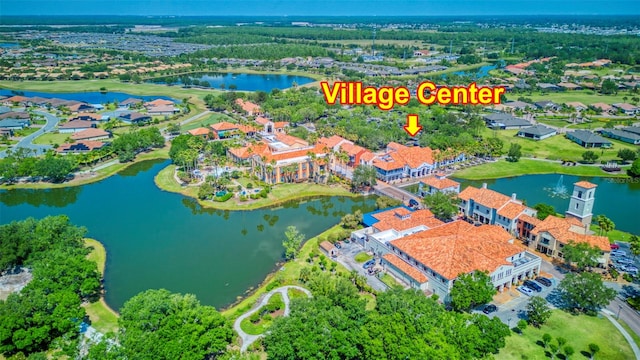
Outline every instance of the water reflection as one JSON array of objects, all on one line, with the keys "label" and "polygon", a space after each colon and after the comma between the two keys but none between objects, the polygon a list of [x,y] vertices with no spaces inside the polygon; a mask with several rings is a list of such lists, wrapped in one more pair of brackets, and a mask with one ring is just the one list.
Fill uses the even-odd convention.
[{"label": "water reflection", "polygon": [[62,208],[74,203],[78,200],[78,197],[82,190],[82,186],[75,186],[73,187],[58,188],[45,190],[27,189],[14,189],[0,192],[0,202],[8,206],[15,206],[23,204],[26,204],[38,207],[43,206]]}]

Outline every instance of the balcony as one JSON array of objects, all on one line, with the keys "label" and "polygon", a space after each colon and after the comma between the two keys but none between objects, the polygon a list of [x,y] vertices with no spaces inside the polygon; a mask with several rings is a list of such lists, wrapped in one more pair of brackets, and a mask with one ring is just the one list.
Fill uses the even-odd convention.
[{"label": "balcony", "polygon": [[532,262],[536,262],[540,263],[541,259],[537,256],[534,255],[527,252],[525,252],[524,256],[514,261],[513,260],[513,264],[514,268],[518,268],[523,266],[526,265],[532,265]]}]

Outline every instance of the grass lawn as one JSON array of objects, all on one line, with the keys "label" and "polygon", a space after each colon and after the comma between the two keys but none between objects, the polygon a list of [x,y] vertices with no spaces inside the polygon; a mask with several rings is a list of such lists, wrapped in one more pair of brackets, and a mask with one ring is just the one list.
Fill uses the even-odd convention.
[{"label": "grass lawn", "polygon": [[364,252],[360,252],[354,256],[354,260],[359,263],[362,263],[367,261],[373,258],[373,256]]},{"label": "grass lawn", "polygon": [[[319,252],[318,247],[320,237],[324,239],[343,230],[340,226],[336,225],[315,237],[308,240],[304,243],[297,258],[284,264],[280,271],[275,272],[267,276],[263,283],[250,295],[239,302],[222,311],[222,315],[232,320],[250,310],[262,294],[268,292],[266,289],[269,284],[275,281],[279,282],[280,286],[287,285],[299,285],[298,277],[302,268],[310,268],[314,265],[306,261],[310,254]],[[336,269],[337,273],[348,273],[347,269],[338,263]]]},{"label": "grass lawn", "polygon": [[536,141],[515,136],[519,130],[492,130],[485,127],[482,134],[485,137],[489,137],[496,136],[504,142],[504,146],[503,151],[508,151],[510,144],[513,143],[520,144],[523,157],[535,157],[556,160],[567,160],[578,161],[582,160],[582,154],[588,150],[594,151],[599,157],[598,161],[603,160],[613,160],[618,159],[617,154],[620,149],[625,148],[636,151],[636,147],[633,145],[610,139],[613,145],[611,149],[587,149],[571,141],[560,134],[551,137],[540,141]]},{"label": "grass lawn", "polygon": [[188,131],[196,128],[203,127],[208,127],[209,125],[224,121],[229,121],[233,119],[226,114],[220,113],[214,113],[204,120],[200,120],[188,123],[188,124],[181,127],[181,131]]},{"label": "grass lawn", "polygon": [[[211,208],[223,210],[251,210],[280,204],[292,200],[317,196],[358,196],[339,186],[331,186],[308,183],[301,183],[299,184],[280,184],[273,186],[268,198],[264,199],[249,200],[245,202],[239,202],[234,198],[224,202],[204,201],[198,200],[201,206]],[[189,197],[197,198],[198,187],[183,187],[178,184],[173,177],[173,173],[175,169],[175,165],[170,165],[158,173],[154,179],[157,186],[161,189],[167,191],[180,193]]]},{"label": "grass lawn", "polygon": [[[615,229],[613,230],[608,232],[605,236],[607,236],[611,242],[617,241],[621,241],[628,242],[632,234],[628,232],[626,232],[619,230]],[[591,230],[595,232],[596,235],[599,235],[599,226],[596,224],[592,224],[590,227]],[[639,236],[640,236],[640,234],[635,234]]]},{"label": "grass lawn", "polygon": [[[166,147],[145,153],[138,154],[133,162],[125,163],[118,163],[96,171],[97,175],[93,177],[89,178],[76,179],[62,183],[32,183],[24,184],[0,185],[0,189],[14,189],[23,188],[36,189],[59,188],[65,187],[78,186],[96,182],[115,174],[140,161],[159,159],[168,159],[169,146]],[[108,161],[113,161],[113,159]]]},{"label": "grass lawn", "polygon": [[573,167],[562,166],[561,163],[542,161],[530,159],[520,159],[518,162],[512,163],[500,158],[497,162],[483,164],[458,171],[452,175],[455,177],[472,180],[492,179],[531,174],[547,174],[551,173],[584,176],[621,177],[627,177],[623,174],[612,174],[602,171],[599,167],[591,166],[571,166]]},{"label": "grass lawn", "polygon": [[[83,306],[91,321],[92,326],[102,333],[113,332],[117,331],[118,327],[117,322],[118,315],[110,308],[107,305],[102,297],[97,301]],[[93,248],[91,252],[87,257],[90,260],[96,262],[99,272],[103,276],[106,262],[106,251],[103,245],[95,239],[85,239],[85,246]]]},{"label": "grass lawn", "polygon": [[619,91],[617,95],[603,95],[591,90],[579,90],[577,91],[572,91],[550,92],[545,94],[538,92],[520,94],[506,95],[511,99],[513,97],[514,100],[521,96],[532,99],[533,101],[548,100],[558,103],[575,102],[580,102],[586,105],[599,102],[610,104],[620,102],[624,102],[622,98],[626,96],[630,98],[634,95],[629,91]]},{"label": "grass lawn", "polygon": [[298,298],[307,298],[308,296],[302,291],[298,289],[293,288],[289,288],[287,291],[288,295],[291,301],[292,300]]},{"label": "grass lawn", "polygon": [[65,133],[61,133],[49,132],[36,137],[33,141],[34,144],[52,145],[56,144],[60,145],[67,142],[73,134]]},{"label": "grass lawn", "polygon": [[[271,314],[265,314],[261,316],[260,322],[254,323],[250,320],[251,317],[246,318],[240,323],[240,327],[247,333],[251,335],[256,335],[263,334],[270,326],[272,322],[273,318],[265,316]],[[284,304],[282,296],[280,293],[276,293],[269,299],[268,304],[272,305],[279,301],[282,305],[282,309],[284,310]],[[260,313],[260,311],[257,312]]]},{"label": "grass lawn", "polygon": [[600,351],[596,354],[596,359],[605,359],[610,360],[621,359],[633,359],[634,355],[628,343],[619,331],[605,318],[592,317],[584,315],[575,316],[559,310],[555,310],[548,322],[539,329],[530,326],[525,329],[523,335],[513,334],[506,339],[506,347],[499,352],[494,358],[498,360],[524,359],[523,354],[528,359],[545,359],[545,349],[537,343],[546,332],[554,338],[562,337],[568,340],[567,345],[572,347],[576,351],[571,359],[589,359],[580,352],[588,352],[588,344],[595,343],[600,347]]},{"label": "grass lawn", "polygon": [[396,280],[390,275],[388,273],[384,273],[380,278],[381,281],[387,285],[387,286],[392,287],[400,286]]}]

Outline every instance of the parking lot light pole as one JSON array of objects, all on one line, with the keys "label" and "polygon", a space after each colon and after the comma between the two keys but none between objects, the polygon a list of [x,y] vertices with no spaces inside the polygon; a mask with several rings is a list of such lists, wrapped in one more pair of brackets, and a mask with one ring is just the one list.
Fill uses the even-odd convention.
[{"label": "parking lot light pole", "polygon": [[617,315],[617,320],[619,320],[620,316],[621,308],[622,310],[622,306],[623,305],[619,304],[619,309]]}]

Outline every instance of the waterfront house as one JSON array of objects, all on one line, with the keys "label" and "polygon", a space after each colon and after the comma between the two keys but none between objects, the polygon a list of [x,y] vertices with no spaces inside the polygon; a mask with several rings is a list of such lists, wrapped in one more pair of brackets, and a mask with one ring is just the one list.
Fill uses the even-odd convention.
[{"label": "waterfront house", "polygon": [[590,131],[584,130],[575,130],[566,134],[566,137],[570,140],[586,148],[608,148],[612,146],[611,142],[596,134]]},{"label": "waterfront house", "polygon": [[418,191],[419,196],[423,197],[427,195],[432,195],[438,192],[452,192],[458,194],[460,191],[460,183],[457,182],[448,178],[442,173],[437,173],[433,176],[430,176],[420,181]]},{"label": "waterfront house", "polygon": [[127,112],[119,115],[118,118],[121,121],[125,123],[134,124],[150,122],[151,120],[151,116],[137,112]]},{"label": "waterfront house", "polygon": [[517,134],[518,136],[535,140],[542,140],[548,138],[557,134],[557,131],[542,125],[536,125],[531,127],[520,129]]},{"label": "waterfront house", "polygon": [[96,127],[91,121],[81,120],[73,120],[57,126],[58,127],[58,133],[74,133],[82,131],[88,129]]},{"label": "waterfront house", "polygon": [[319,244],[321,250],[329,257],[333,258],[337,256],[338,254],[338,250],[333,244],[328,241],[324,241]]}]

